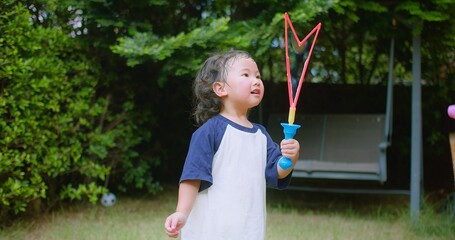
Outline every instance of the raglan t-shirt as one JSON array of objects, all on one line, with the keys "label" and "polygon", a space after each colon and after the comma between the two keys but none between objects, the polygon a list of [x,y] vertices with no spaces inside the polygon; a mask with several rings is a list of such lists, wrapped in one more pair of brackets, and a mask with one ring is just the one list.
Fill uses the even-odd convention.
[{"label": "raglan t-shirt", "polygon": [[199,128],[193,133],[180,182],[187,180],[201,180],[200,189],[186,224],[182,230],[182,240],[189,240],[221,240],[225,239],[236,240],[256,240],[265,239],[266,213],[266,204],[265,200],[266,186],[281,189],[287,188],[291,175],[283,179],[278,179],[277,172],[277,163],[281,155],[279,145],[273,141],[262,125],[256,124],[249,128],[239,125],[220,115],[216,115]]}]

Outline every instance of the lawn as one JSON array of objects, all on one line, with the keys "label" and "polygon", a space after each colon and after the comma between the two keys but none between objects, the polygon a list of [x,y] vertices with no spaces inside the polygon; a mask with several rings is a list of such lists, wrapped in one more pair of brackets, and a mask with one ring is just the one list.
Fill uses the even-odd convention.
[{"label": "lawn", "polygon": [[[318,239],[455,239],[455,222],[449,220],[448,216],[437,211],[435,206],[427,206],[421,213],[421,219],[418,227],[412,228],[409,222],[408,197],[401,196],[336,194],[268,190],[268,221],[267,240]],[[166,187],[165,192],[155,197],[119,197],[116,206],[107,208],[102,206],[73,205],[35,218],[25,219],[10,227],[2,230],[0,234],[0,239],[60,239],[144,239],[155,240],[168,239],[163,231],[164,218],[175,209],[177,189],[173,187]]]}]

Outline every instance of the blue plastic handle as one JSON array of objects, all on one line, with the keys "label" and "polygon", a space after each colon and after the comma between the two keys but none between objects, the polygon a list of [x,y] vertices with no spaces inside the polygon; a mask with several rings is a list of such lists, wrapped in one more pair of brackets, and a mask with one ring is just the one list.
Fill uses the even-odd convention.
[{"label": "blue plastic handle", "polygon": [[[283,130],[285,137],[285,139],[292,139],[295,135],[297,131],[298,128],[300,128],[300,125],[295,124],[281,123],[282,127],[283,125]],[[278,165],[284,170],[286,170],[293,166],[292,160],[286,157],[281,157],[278,163]]]}]

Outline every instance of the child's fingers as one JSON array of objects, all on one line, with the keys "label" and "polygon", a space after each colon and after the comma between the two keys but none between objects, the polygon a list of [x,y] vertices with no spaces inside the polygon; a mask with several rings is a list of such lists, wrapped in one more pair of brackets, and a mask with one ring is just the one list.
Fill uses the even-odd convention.
[{"label": "child's fingers", "polygon": [[170,236],[175,234],[176,230],[176,225],[177,225],[176,223],[177,221],[171,217],[170,217],[166,220],[165,225],[165,227],[166,233]]},{"label": "child's fingers", "polygon": [[297,147],[298,142],[297,141],[293,139],[287,139],[289,140],[284,139],[286,140],[282,140],[280,144],[280,147],[283,149],[289,148],[293,148]]},{"label": "child's fingers", "polygon": [[171,228],[171,229],[175,230],[177,227],[178,219],[173,219],[173,221],[172,221],[170,226]]},{"label": "child's fingers", "polygon": [[176,230],[178,226],[179,220],[178,218],[174,218],[172,219],[171,220],[170,225],[170,229],[175,230]]},{"label": "child's fingers", "polygon": [[179,230],[170,228],[166,228],[166,234],[170,237],[175,238],[179,236]]},{"label": "child's fingers", "polygon": [[173,230],[171,231],[166,231],[166,234],[170,237],[171,237],[175,238],[179,236],[179,231],[177,230]]}]

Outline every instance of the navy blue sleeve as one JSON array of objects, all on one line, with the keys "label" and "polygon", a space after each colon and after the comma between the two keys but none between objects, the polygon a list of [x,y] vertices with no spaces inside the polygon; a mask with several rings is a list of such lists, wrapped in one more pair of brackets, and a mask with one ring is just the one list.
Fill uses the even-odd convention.
[{"label": "navy blue sleeve", "polygon": [[274,142],[268,133],[263,126],[259,125],[259,127],[266,137],[267,139],[267,161],[265,173],[267,186],[270,187],[282,190],[287,188],[291,180],[292,172],[286,177],[282,179],[278,179],[278,175],[277,166],[279,160],[282,156],[280,148],[278,144]]},{"label": "navy blue sleeve", "polygon": [[210,187],[213,183],[212,173],[212,169],[213,157],[217,150],[216,138],[217,134],[213,125],[213,121],[208,121],[194,132],[191,139],[189,148],[185,162],[180,180],[180,182],[187,180],[200,180],[201,183],[199,191],[202,191]]}]

